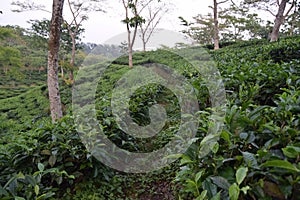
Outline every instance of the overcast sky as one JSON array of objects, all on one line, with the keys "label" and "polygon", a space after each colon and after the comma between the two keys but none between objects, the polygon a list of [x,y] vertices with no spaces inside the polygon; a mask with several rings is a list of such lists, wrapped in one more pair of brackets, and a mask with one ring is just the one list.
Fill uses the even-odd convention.
[{"label": "overcast sky", "polygon": [[[102,0],[108,2],[103,6],[107,13],[96,12],[92,12],[88,14],[89,19],[82,24],[85,29],[82,39],[83,42],[90,42],[100,44],[107,43],[105,42],[116,36],[126,32],[126,26],[121,21],[124,17],[124,9],[121,0]],[[166,14],[157,28],[167,29],[178,33],[185,28],[180,25],[179,15],[191,22],[192,18],[200,14],[204,15],[213,10],[210,7],[213,1],[211,0],[163,0],[166,2],[171,2],[173,6],[172,11]],[[32,19],[42,20],[43,18],[51,20],[51,14],[43,11],[30,11],[19,13],[12,12],[11,10],[17,7],[11,6],[12,0],[0,0],[0,9],[3,12],[0,16],[0,25],[18,25],[25,28],[29,28],[30,24],[26,22]],[[51,11],[52,7],[52,0],[31,0],[39,4],[45,5],[47,10]],[[263,12],[257,12],[262,18],[272,20],[273,18],[267,15],[269,13]],[[64,11],[64,16],[66,19],[70,18],[69,9],[65,4]],[[238,2],[241,0],[237,0],[234,2]],[[21,2],[26,0],[20,0]]]},{"label": "overcast sky", "polygon": [[[85,21],[83,25],[85,30],[83,41],[86,42],[91,42],[100,44],[109,39],[117,35],[126,31],[126,26],[120,22],[124,17],[122,4],[121,4],[120,0],[106,0],[109,4],[108,6],[107,13],[90,13],[88,21]],[[207,7],[210,5],[211,1],[205,0],[173,0],[169,2],[171,2],[176,6],[171,13],[166,14],[166,15],[161,22],[158,27],[174,31],[179,31],[183,29],[180,25],[180,21],[177,17],[182,16],[186,19],[192,20],[192,17],[201,14],[206,14],[212,10]],[[52,18],[50,14],[42,11],[31,11],[29,12],[15,13],[10,10],[16,7],[11,6],[12,0],[0,0],[1,10],[4,14],[0,14],[0,25],[18,25],[26,28],[30,27],[30,24],[26,22],[32,19],[38,19],[40,20],[44,18],[48,19]],[[52,0],[38,0],[34,2],[46,5],[46,9],[51,10]],[[66,11],[64,15],[68,15]],[[65,5],[65,12],[67,8]]]}]

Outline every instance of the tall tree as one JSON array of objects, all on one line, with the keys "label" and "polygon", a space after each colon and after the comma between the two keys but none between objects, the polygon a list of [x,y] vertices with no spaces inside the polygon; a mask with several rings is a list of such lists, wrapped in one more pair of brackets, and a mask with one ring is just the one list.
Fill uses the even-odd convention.
[{"label": "tall tree", "polygon": [[218,50],[219,48],[219,30],[218,13],[218,6],[221,4],[228,2],[230,0],[226,0],[219,2],[216,1],[218,0],[213,0],[213,11],[214,15],[213,13],[214,19],[214,50]]},{"label": "tall tree", "polygon": [[296,6],[294,6],[293,13],[290,14],[285,21],[284,28],[283,30],[286,35],[291,36],[295,35],[300,34],[300,20],[299,22],[300,16],[300,2],[297,2]]},{"label": "tall tree", "polygon": [[21,67],[21,54],[19,50],[13,47],[8,47],[10,46],[5,47],[1,45],[0,48],[0,68],[2,68],[6,76],[8,72]]},{"label": "tall tree", "polygon": [[[143,23],[146,21],[140,16],[140,12],[138,10],[138,6],[139,0],[122,0],[123,6],[125,10],[125,19],[121,21],[126,24],[127,34],[128,51],[129,67],[132,68],[133,66],[132,53],[133,55],[133,48],[137,33],[139,24]],[[133,28],[133,35],[131,35],[132,31]]]},{"label": "tall tree", "polygon": [[222,40],[228,41],[237,40],[242,40],[252,38],[250,39],[257,38],[267,38],[269,30],[269,27],[266,26],[261,18],[259,18],[257,13],[252,13],[246,8],[242,8],[244,7],[233,2],[230,6],[223,10],[223,13],[220,18],[221,18],[223,22],[226,26],[226,31],[222,33],[221,32],[222,38]]},{"label": "tall tree", "polygon": [[[62,25],[61,29],[60,46],[59,60],[59,64],[61,68],[61,76],[64,81],[68,83],[72,83],[74,81],[71,79],[65,79],[64,74],[64,68],[68,71],[74,70],[74,65],[75,61],[73,62],[70,63],[71,57],[74,56],[73,59],[75,60],[75,53],[71,53],[76,50],[77,50],[81,47],[80,46],[78,42],[80,40],[79,35],[85,30],[81,28],[80,27],[77,31],[77,35],[73,35],[75,36],[75,43],[74,40],[70,36],[69,29],[73,30],[77,27],[73,26],[69,27],[71,25],[67,25],[65,21]],[[30,34],[33,39],[35,46],[42,48],[42,49],[47,48],[47,42],[49,38],[50,26],[50,20],[46,19],[42,19],[44,20],[30,20],[29,23],[31,23]],[[75,44],[75,48],[74,49],[73,44]],[[72,67],[71,63],[73,63]],[[71,56],[68,55],[71,54]]]},{"label": "tall tree", "polygon": [[[201,14],[197,16],[193,17],[194,21],[195,22],[189,22],[182,17],[179,17],[182,23],[181,25],[185,26],[188,29],[181,31],[185,34],[194,40],[201,44],[212,44],[214,39],[214,27],[213,18],[211,13],[206,14],[208,15],[203,15]],[[220,30],[220,25],[219,28]]]},{"label": "tall tree", "polygon": [[53,123],[59,119],[63,116],[62,109],[58,79],[58,57],[60,42],[61,27],[63,20],[63,14],[62,16],[63,10],[64,0],[53,0],[52,12],[52,16],[50,26],[50,32],[48,44],[48,72],[47,81],[49,93],[50,107],[51,114],[52,120]]},{"label": "tall tree", "polygon": [[291,10],[293,8],[295,0],[293,0],[292,6],[290,8],[286,14],[284,14],[286,7],[287,4],[289,0],[282,0],[281,2],[277,1],[279,3],[278,6],[278,12],[277,12],[272,31],[270,39],[271,43],[273,41],[277,41],[279,37],[279,34],[280,26],[283,24],[284,20]]},{"label": "tall tree", "polygon": [[74,0],[76,1],[67,0],[68,6],[70,12],[72,17],[69,21],[65,19],[65,23],[71,38],[71,51],[70,68],[69,77],[71,82],[73,82],[74,77],[73,73],[74,71],[75,61],[76,45],[76,41],[78,37],[78,35],[82,32],[80,27],[82,26],[82,23],[88,19],[88,13],[94,11],[99,11],[104,12],[104,11],[100,6],[99,2],[104,1],[102,0]]},{"label": "tall tree", "polygon": [[154,32],[154,31],[164,15],[165,14],[169,11],[169,5],[166,4],[161,1],[149,0],[148,2],[144,2],[146,3],[145,6],[147,6],[145,10],[146,11],[142,13],[143,17],[144,15],[145,23],[141,23],[139,24],[140,30],[141,35],[140,36],[142,40],[143,46],[143,51],[146,51],[146,46],[149,41],[149,40]]},{"label": "tall tree", "polygon": [[[277,39],[278,41],[280,28],[284,21],[290,13],[292,9],[295,5],[297,1],[298,0],[249,0],[245,0],[244,3],[246,5],[258,8],[259,10],[263,10],[269,13],[273,16],[275,17],[272,31],[270,35],[270,42],[277,41]],[[289,4],[290,4],[287,10],[286,9],[288,5]]]},{"label": "tall tree", "polygon": [[[75,58],[77,43],[79,36],[83,31],[81,27],[83,22],[88,19],[88,14],[93,11],[99,11],[104,12],[103,5],[98,3],[106,0],[67,0],[67,5],[70,12],[70,18],[64,17],[64,21],[63,25],[67,28],[71,43],[69,44],[71,51],[71,56],[70,63],[68,66],[70,83],[73,83],[73,79],[74,79],[73,75],[75,64]],[[39,10],[49,12],[44,5],[35,3],[31,0],[26,0],[22,1],[13,1],[11,5],[17,6],[17,9],[13,9],[14,12],[18,12],[29,11]],[[63,34],[64,37],[65,39],[65,35]]]}]

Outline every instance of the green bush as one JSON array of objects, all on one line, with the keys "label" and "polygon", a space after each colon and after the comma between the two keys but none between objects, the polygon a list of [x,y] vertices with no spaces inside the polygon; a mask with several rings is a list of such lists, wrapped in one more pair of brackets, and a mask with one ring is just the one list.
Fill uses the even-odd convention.
[{"label": "green bush", "polygon": [[[51,124],[47,112],[48,104],[46,86],[36,87],[19,95],[22,91],[20,87],[14,91],[0,90],[3,100],[1,100],[0,128],[1,132],[0,149],[0,198],[7,199],[125,199],[140,199],[149,191],[154,196],[167,186],[172,188],[172,198],[187,199],[264,199],[298,199],[300,184],[300,92],[299,59],[300,41],[299,37],[285,38],[272,44],[264,40],[259,40],[226,44],[218,51],[207,50],[220,71],[224,81],[228,103],[223,130],[220,134],[220,140],[210,148],[211,152],[205,157],[200,157],[202,145],[201,141],[207,134],[210,123],[211,105],[208,90],[201,76],[187,61],[176,54],[163,50],[134,54],[134,66],[151,63],[158,63],[166,65],[178,71],[193,87],[201,109],[198,116],[199,128],[194,142],[184,155],[175,155],[180,158],[179,162],[160,171],[152,173],[147,177],[120,173],[106,167],[96,161],[85,148],[76,132],[72,117],[67,116],[56,124]],[[180,115],[179,99],[167,88],[154,84],[139,88],[132,96],[130,102],[130,113],[134,121],[141,125],[149,125],[149,106],[158,103],[163,103],[168,113],[168,123],[157,137],[149,139],[137,139],[120,130],[115,121],[110,103],[112,90],[121,76],[130,70],[127,65],[127,57],[121,57],[112,62],[100,79],[96,94],[97,117],[108,137],[120,147],[133,151],[147,152],[163,147],[178,130]],[[71,97],[71,88],[63,84],[61,93],[64,104],[70,109]],[[200,57],[200,47],[193,47],[194,53],[189,57],[209,62],[209,58]],[[98,65],[93,65],[82,80],[87,82],[94,77],[91,73]],[[179,49],[183,53],[188,49]],[[36,79],[39,84],[42,79]],[[166,198],[159,195],[160,199]]]}]

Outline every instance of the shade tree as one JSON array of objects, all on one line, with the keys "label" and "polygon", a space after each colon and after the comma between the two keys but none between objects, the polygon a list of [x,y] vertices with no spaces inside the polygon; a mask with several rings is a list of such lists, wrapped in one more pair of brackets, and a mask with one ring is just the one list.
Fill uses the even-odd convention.
[{"label": "shade tree", "polygon": [[129,67],[132,68],[133,66],[132,53],[133,55],[133,47],[136,39],[138,28],[141,23],[145,23],[145,19],[140,15],[142,10],[145,9],[147,4],[142,6],[140,9],[141,3],[139,0],[122,0],[123,7],[125,10],[125,19],[121,21],[125,24],[126,24],[127,36],[128,53]]},{"label": "shade tree", "polygon": [[142,12],[141,14],[145,20],[145,22],[139,24],[140,32],[140,37],[142,41],[143,45],[143,51],[146,51],[146,46],[154,32],[161,20],[165,15],[165,14],[169,12],[172,6],[171,4],[166,2],[154,0],[150,0],[145,2],[147,6],[146,7]]},{"label": "shade tree", "polygon": [[129,67],[132,68],[133,66],[132,56],[133,52],[133,48],[139,30],[140,28],[141,37],[143,44],[143,50],[145,50],[148,42],[155,29],[165,13],[168,12],[167,4],[162,2],[161,0],[122,0],[122,4],[125,12],[125,18],[121,22],[125,24],[127,33],[127,45],[128,53]]},{"label": "shade tree", "polygon": [[58,58],[60,43],[61,30],[61,26],[63,22],[63,12],[64,0],[53,0],[52,13],[50,24],[50,31],[48,43],[48,73],[47,80],[48,90],[50,105],[51,118],[53,123],[55,122],[63,116],[62,109],[59,86],[58,77]]},{"label": "shade tree", "polygon": [[269,37],[271,42],[276,41],[278,41],[280,28],[281,26],[290,14],[294,6],[296,6],[297,0],[244,0],[244,5],[250,7],[267,12],[268,13],[274,18],[274,22],[272,30],[270,33],[270,37]]},{"label": "shade tree", "polygon": [[[70,39],[67,38],[65,34],[60,35],[65,39],[62,41],[67,41],[66,45],[62,45],[64,50],[71,49],[70,52],[71,52],[69,68],[69,75],[70,83],[73,83],[74,76],[75,58],[76,50],[78,46],[78,40],[85,29],[81,28],[84,21],[88,20],[88,14],[91,12],[98,12],[96,11],[104,12],[103,4],[101,3],[106,0],[67,0],[65,5],[71,17],[67,17],[66,14],[63,17],[63,21],[62,25],[63,27],[63,31],[67,30],[68,36],[69,34]],[[31,0],[27,0],[23,1],[13,1],[12,4],[18,8],[12,10],[16,12],[32,11],[39,10],[49,12],[44,5],[36,3]],[[71,48],[66,47],[70,46]]]},{"label": "shade tree", "polygon": [[69,35],[71,39],[71,55],[70,64],[69,77],[71,82],[73,82],[74,77],[73,73],[75,65],[75,59],[76,47],[78,36],[82,33],[83,29],[82,30],[82,25],[84,21],[88,20],[88,14],[91,12],[106,12],[103,8],[103,4],[100,3],[104,1],[105,0],[74,0],[76,1],[67,0],[68,8],[71,14],[71,17],[68,21],[65,17],[64,24],[68,31]]},{"label": "shade tree", "polygon": [[294,7],[291,13],[286,19],[283,25],[283,27],[284,27],[282,31],[283,33],[284,34],[289,36],[298,35],[300,34],[300,20],[299,22],[300,14],[300,2],[297,2]]}]

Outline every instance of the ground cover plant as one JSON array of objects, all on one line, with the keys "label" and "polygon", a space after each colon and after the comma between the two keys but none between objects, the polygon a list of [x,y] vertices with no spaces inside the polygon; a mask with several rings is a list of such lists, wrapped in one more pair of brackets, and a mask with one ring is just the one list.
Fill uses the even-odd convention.
[{"label": "ground cover plant", "polygon": [[[211,104],[206,86],[200,75],[184,60],[169,51],[161,49],[156,51],[134,54],[133,59],[136,66],[149,63],[161,63],[176,69],[193,85],[201,110],[198,117],[199,126],[195,141],[185,154],[176,156],[180,159],[170,166],[146,175],[125,174],[104,166],[91,156],[82,143],[77,133],[70,108],[71,87],[63,84],[62,96],[67,116],[54,125],[50,123],[48,107],[46,85],[34,86],[20,94],[1,94],[0,107],[1,112],[0,167],[0,199],[198,199],[267,199],[299,199],[300,193],[300,72],[300,37],[290,37],[271,44],[264,40],[241,42],[225,45],[218,51],[207,50],[222,75],[226,91],[227,103],[224,127],[218,142],[207,156],[200,158],[201,141],[207,133]],[[154,141],[136,140],[119,130],[112,115],[110,101],[112,88],[118,79],[129,70],[125,56],[114,61],[99,82],[96,95],[97,116],[109,138],[121,147],[134,151],[151,151],[160,148],[166,144],[178,128],[178,121],[180,114],[179,101],[170,90],[158,85],[152,85],[138,89],[131,99],[130,109],[132,118],[138,123],[144,125],[149,123],[148,106],[159,102],[165,104],[168,116],[168,124]],[[196,51],[201,47],[193,47]],[[34,78],[39,74],[32,74]]]}]

